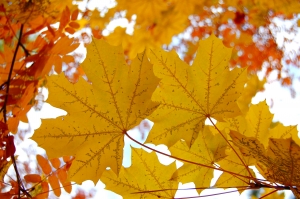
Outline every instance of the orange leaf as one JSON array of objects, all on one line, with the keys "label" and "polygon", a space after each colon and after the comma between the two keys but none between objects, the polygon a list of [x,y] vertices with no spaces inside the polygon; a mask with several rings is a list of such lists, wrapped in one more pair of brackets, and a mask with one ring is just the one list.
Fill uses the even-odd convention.
[{"label": "orange leaf", "polygon": [[73,160],[73,159],[75,159],[70,156],[63,156],[63,160],[66,164],[67,163]]},{"label": "orange leaf", "polygon": [[45,174],[48,175],[51,173],[52,169],[50,165],[48,160],[42,156],[38,154],[36,157],[38,162],[38,163],[42,169]]},{"label": "orange leaf", "polygon": [[54,168],[57,169],[60,167],[60,162],[59,158],[54,158],[50,160],[51,163]]},{"label": "orange leaf", "polygon": [[75,30],[74,29],[70,27],[66,27],[65,30],[67,32],[70,34],[74,34],[75,32]]},{"label": "orange leaf", "polygon": [[66,182],[67,178],[67,174],[66,170],[62,169],[58,170],[58,177],[61,183],[62,181],[62,183],[65,182]]},{"label": "orange leaf", "polygon": [[55,45],[51,50],[51,53],[54,54],[67,54],[75,50],[79,45],[78,43],[74,43],[74,39],[73,38],[69,38],[65,36],[65,37],[60,38]]},{"label": "orange leaf", "polygon": [[51,176],[50,175],[48,179],[50,186],[51,186],[53,191],[55,195],[59,197],[61,195],[61,191],[59,181],[57,177],[58,176],[52,175]]},{"label": "orange leaf", "polygon": [[52,27],[48,24],[47,23],[47,27],[50,33],[54,36],[55,36],[55,32]]},{"label": "orange leaf", "polygon": [[33,199],[43,199],[48,198],[49,192],[49,187],[47,182],[41,182],[42,192],[34,197]]},{"label": "orange leaf", "polygon": [[19,123],[19,119],[15,117],[11,117],[13,118],[9,118],[8,122],[7,120],[8,128],[12,133],[16,133],[18,128]]},{"label": "orange leaf", "polygon": [[70,20],[70,11],[68,7],[66,7],[61,16],[59,29],[61,30],[67,25]]},{"label": "orange leaf", "polygon": [[73,28],[77,29],[81,26],[76,22],[71,22],[70,21],[69,26]]},{"label": "orange leaf", "polygon": [[79,10],[77,9],[75,10],[74,10],[71,16],[71,20],[73,21],[77,19],[79,12]]},{"label": "orange leaf", "polygon": [[65,156],[64,155],[63,160],[66,164],[65,166],[66,170],[69,170],[70,166],[71,166],[72,162],[75,158],[71,156]]},{"label": "orange leaf", "polygon": [[31,82],[26,88],[22,97],[18,103],[18,104],[20,107],[24,107],[29,104],[29,103],[35,96],[35,94],[37,90],[35,82]]},{"label": "orange leaf", "polygon": [[59,56],[55,56],[54,60],[52,61],[54,61],[55,69],[55,70],[58,74],[62,72],[62,64],[63,66],[62,62],[62,58]]},{"label": "orange leaf", "polygon": [[283,78],[282,81],[282,85],[283,85],[287,86],[292,84],[292,81],[290,77],[285,77],[287,78]]},{"label": "orange leaf", "polygon": [[37,60],[40,56],[39,54],[34,54],[36,55],[33,55],[26,57],[25,61],[28,62],[32,62]]},{"label": "orange leaf", "polygon": [[74,57],[70,55],[66,55],[62,57],[62,62],[67,63],[75,62],[74,61]]},{"label": "orange leaf", "polygon": [[37,183],[41,181],[41,176],[38,174],[28,174],[24,176],[25,181],[31,183]]},{"label": "orange leaf", "polygon": [[[0,195],[1,199],[11,199],[13,196],[14,195],[8,192],[5,193],[0,193]],[[1,7],[0,6],[0,8],[1,8]]]},{"label": "orange leaf", "polygon": [[66,192],[69,193],[72,191],[72,185],[70,181],[63,183],[62,184]]}]

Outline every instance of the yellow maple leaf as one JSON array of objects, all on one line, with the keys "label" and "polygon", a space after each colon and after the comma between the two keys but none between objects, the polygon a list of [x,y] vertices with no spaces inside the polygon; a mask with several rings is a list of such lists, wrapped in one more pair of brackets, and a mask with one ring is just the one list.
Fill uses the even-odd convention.
[{"label": "yellow maple leaf", "polygon": [[[278,160],[270,160],[271,155],[270,152],[275,148],[271,148],[270,143],[272,144],[271,140],[277,140],[273,138],[277,138],[283,140],[287,138],[289,139],[293,138],[294,142],[299,145],[300,141],[298,137],[297,126],[284,126],[280,123],[275,125],[272,124],[273,114],[270,113],[269,108],[265,101],[255,105],[251,105],[245,116],[239,116],[235,118],[226,119],[226,123],[218,123],[217,126],[220,129],[230,128],[230,132],[229,132],[233,142],[236,146],[232,146],[235,151],[231,150],[228,156],[219,162],[218,163],[221,167],[233,173],[223,173],[217,181],[215,186],[219,187],[222,186],[230,186],[235,185],[235,187],[244,187],[249,185],[251,181],[256,181],[255,176],[252,170],[247,167],[251,166],[256,166],[264,177],[269,181],[284,184],[281,182],[287,182],[284,180],[278,181],[278,179],[274,177],[267,177],[268,170],[271,170]],[[244,179],[233,174],[240,174],[246,176]],[[293,192],[296,194],[297,190]],[[266,151],[267,147],[269,151]],[[240,158],[236,155],[238,154]]]},{"label": "yellow maple leaf", "polygon": [[[162,19],[158,23],[153,30],[153,39],[154,37],[153,43],[161,44],[167,44],[171,43],[172,39],[173,36],[182,32],[183,32],[188,23],[188,16],[187,16],[182,13],[171,10],[172,11],[165,12]],[[176,23],[173,22],[176,21]]]},{"label": "yellow maple leaf", "polygon": [[161,103],[158,109],[149,117],[155,124],[147,140],[155,144],[162,143],[171,146],[176,143],[179,139],[184,139],[190,147],[200,131],[203,127],[205,119],[209,117],[222,121],[226,118],[235,117],[241,113],[235,100],[242,94],[246,78],[246,74],[245,69],[236,68],[232,70],[228,69],[228,64],[231,54],[231,49],[227,48],[223,45],[221,40],[212,35],[207,39],[199,42],[199,46],[196,57],[191,67],[181,60],[175,52],[166,52],[162,50],[151,50],[148,52],[150,60],[154,66],[154,71],[155,75],[162,79],[158,87],[153,94],[152,99]]},{"label": "yellow maple leaf", "polygon": [[106,41],[110,44],[114,46],[122,45],[122,46],[124,50],[128,48],[129,47],[130,37],[126,32],[126,28],[118,27],[116,27],[113,32],[106,37]]},{"label": "yellow maple leaf", "polygon": [[[254,158],[250,157],[245,157],[239,152],[235,146],[232,147],[235,147],[235,151],[231,150],[225,158],[217,162],[221,169],[225,169],[227,171],[222,173],[214,185],[214,187],[236,187],[240,193],[244,191],[249,185],[251,181],[255,176],[255,174],[252,169],[248,167],[255,164]],[[239,157],[238,157],[236,153],[238,153]]]},{"label": "yellow maple leaf", "polygon": [[71,180],[80,183],[84,180],[88,179],[92,180],[96,183],[103,171],[109,166],[117,175],[119,173],[122,163],[124,140],[124,136],[128,130],[139,124],[141,120],[145,118],[157,107],[157,103],[151,102],[150,97],[158,83],[158,79],[153,75],[151,64],[148,61],[144,54],[139,54],[137,58],[132,62],[131,66],[126,65],[121,47],[113,47],[101,40],[93,40],[91,44],[87,47],[87,56],[82,66],[87,76],[92,83],[90,84],[81,78],[78,83],[73,85],[62,75],[49,77],[47,85],[50,93],[48,101],[54,106],[64,109],[68,112],[67,116],[53,120],[46,120],[38,131],[34,134],[33,139],[39,143],[39,145],[45,149],[50,157],[68,155],[74,155],[75,159],[70,170]]},{"label": "yellow maple leaf", "polygon": [[175,162],[167,166],[163,165],[159,163],[156,155],[154,152],[150,153],[150,154],[141,149],[132,149],[132,165],[128,168],[122,167],[118,178],[115,173],[110,170],[105,171],[101,177],[100,180],[106,184],[106,189],[111,190],[121,195],[124,199],[157,198],[166,198],[170,199],[174,197],[178,187],[178,182],[170,180],[173,174],[176,170]]},{"label": "yellow maple leaf", "polygon": [[247,112],[251,103],[252,98],[256,95],[257,92],[264,90],[264,85],[266,81],[266,79],[260,80],[259,79],[257,75],[251,75],[247,82],[247,84],[242,95],[238,100],[238,104],[242,112],[245,113]]},{"label": "yellow maple leaf", "polygon": [[[213,176],[213,169],[215,165],[215,162],[219,161],[226,157],[225,151],[227,147],[227,143],[220,134],[213,135],[211,131],[214,131],[214,127],[206,126],[203,130],[190,148],[186,145],[185,141],[180,140],[174,145],[170,149],[173,156],[180,157],[184,157],[184,159],[202,164],[201,166],[196,164],[185,163],[182,167],[181,166],[173,176],[172,179],[177,180],[183,183],[194,182],[197,187],[209,187]],[[203,189],[197,189],[199,195]],[[208,167],[203,166],[207,165]]]},{"label": "yellow maple leaf", "polygon": [[300,179],[300,160],[299,162],[300,156],[299,152],[300,150],[300,146],[291,138],[284,139],[270,138],[267,150],[264,147],[256,138],[252,137],[247,137],[235,131],[231,131],[230,135],[234,144],[239,147],[244,156],[250,156],[256,160],[256,166],[259,171],[264,177],[267,180],[275,185],[279,183],[289,187],[292,189],[295,195],[299,195],[299,191],[298,187],[300,186],[299,177]]},{"label": "yellow maple leaf", "polygon": [[219,123],[217,124],[220,129],[227,128],[238,132],[248,137],[253,137],[259,140],[263,144],[265,148],[268,146],[269,138],[287,138],[292,137],[293,139],[298,137],[298,132],[296,126],[283,126],[282,124],[278,124],[271,128],[273,116],[273,114],[269,112],[269,108],[265,100],[255,105],[251,105],[248,111],[245,116],[239,116],[235,118],[226,119],[226,123]]},{"label": "yellow maple leaf", "polygon": [[137,22],[139,23],[152,22],[152,23],[160,20],[162,16],[162,12],[168,9],[168,1],[154,0],[150,1],[140,0],[118,0],[118,4],[117,7],[122,10],[127,10],[127,16],[130,17],[135,14],[137,17]]}]

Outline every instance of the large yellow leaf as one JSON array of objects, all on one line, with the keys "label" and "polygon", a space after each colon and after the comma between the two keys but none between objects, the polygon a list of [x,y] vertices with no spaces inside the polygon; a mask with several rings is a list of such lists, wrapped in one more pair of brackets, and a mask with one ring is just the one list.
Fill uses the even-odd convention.
[{"label": "large yellow leaf", "polygon": [[154,152],[150,153],[150,154],[141,149],[133,149],[132,156],[132,165],[128,168],[124,168],[122,167],[118,178],[115,173],[110,170],[104,172],[100,180],[106,184],[106,189],[111,190],[121,195],[125,199],[143,199],[162,198],[166,198],[170,199],[174,198],[176,192],[178,187],[177,181],[170,180],[173,174],[176,170],[175,162],[167,166],[160,164],[155,153]]},{"label": "large yellow leaf", "polygon": [[149,136],[147,141],[157,144],[163,143],[170,147],[180,139],[184,139],[190,147],[200,131],[204,127],[204,122],[207,117],[212,117],[222,122],[226,118],[235,117],[241,113],[236,102],[243,90],[246,79],[246,73],[244,69],[236,68],[232,70],[228,69],[228,64],[231,54],[231,49],[227,48],[223,45],[221,40],[212,35],[207,39],[199,42],[199,46],[196,57],[191,67],[181,60],[175,52],[167,52],[157,49],[148,51],[150,59],[154,66],[154,71],[155,75],[162,79],[159,86],[153,94],[152,99],[161,103],[158,109],[152,114],[150,118],[155,124]]},{"label": "large yellow leaf", "polygon": [[[204,166],[201,166],[196,164],[184,163],[184,165],[177,170],[172,179],[177,180],[183,183],[194,182],[196,187],[209,187],[213,176],[214,167],[216,162],[221,160],[226,157],[225,151],[227,147],[227,144],[224,138],[219,134],[213,135],[211,131],[215,129],[212,127],[206,126],[203,131],[201,131],[198,137],[190,148],[186,145],[185,141],[179,141],[174,145],[170,148],[171,154],[177,157],[181,157],[189,161],[196,162]],[[199,195],[203,189],[197,189]]]},{"label": "large yellow leaf", "polygon": [[70,170],[71,180],[79,183],[88,179],[92,180],[96,183],[104,170],[109,166],[117,174],[119,173],[122,163],[124,140],[125,132],[137,125],[157,107],[157,103],[153,103],[150,99],[153,91],[157,86],[158,80],[153,74],[151,65],[142,53],[132,62],[131,66],[126,65],[122,51],[119,47],[113,47],[101,40],[93,40],[91,44],[87,48],[87,56],[82,66],[92,84],[90,84],[81,78],[75,85],[68,82],[63,75],[57,76],[52,76],[48,79],[49,97],[48,101],[52,105],[63,109],[67,111],[69,115],[53,120],[48,120],[44,121],[41,127],[34,135],[33,139],[39,143],[39,145],[45,149],[50,157],[68,155],[74,155],[76,158]]},{"label": "large yellow leaf", "polygon": [[[278,138],[281,140],[285,140],[286,138],[293,139],[293,142],[299,145],[300,141],[298,137],[297,126],[284,126],[280,123],[276,125],[272,124],[273,114],[270,113],[269,108],[265,101],[255,105],[251,105],[244,117],[240,116],[233,118],[226,119],[226,123],[220,122],[217,125],[219,129],[231,129],[229,132],[233,142],[236,146],[231,146],[235,151],[231,150],[228,156],[219,162],[218,163],[221,167],[233,173],[233,174],[224,172],[217,181],[215,186],[219,187],[222,186],[233,186],[238,187],[249,186],[250,180],[254,180],[255,175],[252,170],[247,167],[250,166],[256,166],[264,177],[271,182],[275,182],[287,185],[289,183],[288,179],[282,180],[276,178],[274,172],[270,178],[271,170],[275,171],[279,174],[276,167],[279,167],[280,160],[270,159],[272,150],[275,150],[273,142],[274,138]],[[234,173],[242,175],[246,177],[235,176]],[[293,159],[290,153],[282,155],[289,156]],[[288,162],[293,160],[281,160]],[[285,168],[286,174],[283,175],[289,175]],[[281,150],[285,150],[283,146]],[[269,151],[266,151],[267,147]]]},{"label": "large yellow leaf", "polygon": [[250,156],[256,160],[256,165],[261,174],[265,177],[264,178],[270,182],[284,184],[282,185],[288,186],[294,189],[294,194],[299,192],[299,188],[296,188],[300,186],[299,178],[300,180],[300,146],[291,138],[284,139],[270,138],[267,150],[264,147],[256,138],[252,137],[247,137],[235,131],[231,131],[230,135],[234,144],[239,147],[240,151],[246,156]]}]

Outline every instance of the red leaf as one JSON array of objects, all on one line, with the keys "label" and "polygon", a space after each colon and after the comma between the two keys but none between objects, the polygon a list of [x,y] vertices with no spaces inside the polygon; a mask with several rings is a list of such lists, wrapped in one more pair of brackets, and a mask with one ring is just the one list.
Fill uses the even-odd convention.
[{"label": "red leaf", "polygon": [[8,157],[13,156],[16,150],[14,143],[14,136],[10,135],[7,137],[6,144],[6,157]]},{"label": "red leaf", "polygon": [[71,16],[71,20],[73,21],[77,19],[79,12],[79,10],[77,9],[74,11],[73,12]]}]

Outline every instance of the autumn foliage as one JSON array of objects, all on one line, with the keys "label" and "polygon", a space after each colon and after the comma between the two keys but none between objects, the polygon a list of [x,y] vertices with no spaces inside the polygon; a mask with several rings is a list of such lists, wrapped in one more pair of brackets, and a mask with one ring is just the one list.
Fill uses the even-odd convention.
[{"label": "autumn foliage", "polygon": [[[63,189],[66,193],[71,194],[73,184],[80,184],[87,179],[96,183],[100,180],[105,183],[106,188],[127,198],[174,198],[180,183],[194,182],[198,195],[207,188],[236,188],[238,192],[266,188],[265,197],[271,196],[280,190],[291,190],[296,198],[300,198],[300,164],[299,160],[300,142],[296,126],[285,126],[280,123],[272,123],[273,117],[265,101],[251,105],[251,100],[263,87],[269,76],[274,73],[283,86],[292,86],[294,79],[289,67],[299,66],[299,51],[288,52],[288,46],[293,40],[284,38],[282,45],[276,39],[280,31],[278,23],[293,22],[287,31],[296,34],[297,18],[300,8],[299,1],[189,1],[165,0],[148,1],[144,0],[130,1],[120,0],[92,10],[89,1],[83,7],[72,1],[42,0],[4,0],[0,5],[0,122],[0,198],[28,198],[41,199],[55,196],[60,197]],[[27,114],[30,109],[40,109],[43,86],[49,90],[48,103],[67,112],[66,116],[43,120],[41,127],[33,133],[32,139],[46,150],[47,155],[36,155],[37,166],[35,170],[28,169],[28,165],[22,164],[26,169],[20,169],[14,138],[19,135],[18,128],[20,121],[28,122]],[[155,123],[143,142],[130,135],[129,131],[146,119]],[[122,166],[125,136],[145,149],[132,149],[131,165],[128,169]],[[133,29],[117,27],[113,30],[108,29],[110,22],[119,19],[126,19]],[[160,163],[155,153],[172,158],[184,164],[177,169],[175,161],[167,166]],[[167,145],[170,155],[144,143]],[[76,50],[82,44],[88,51],[82,63],[82,55]],[[211,187],[214,169],[222,172],[215,184]],[[266,77],[261,81],[255,74],[261,70]],[[264,179],[259,178],[251,166],[255,166]],[[12,166],[15,177],[8,171]],[[77,197],[84,198],[84,194]]]}]

